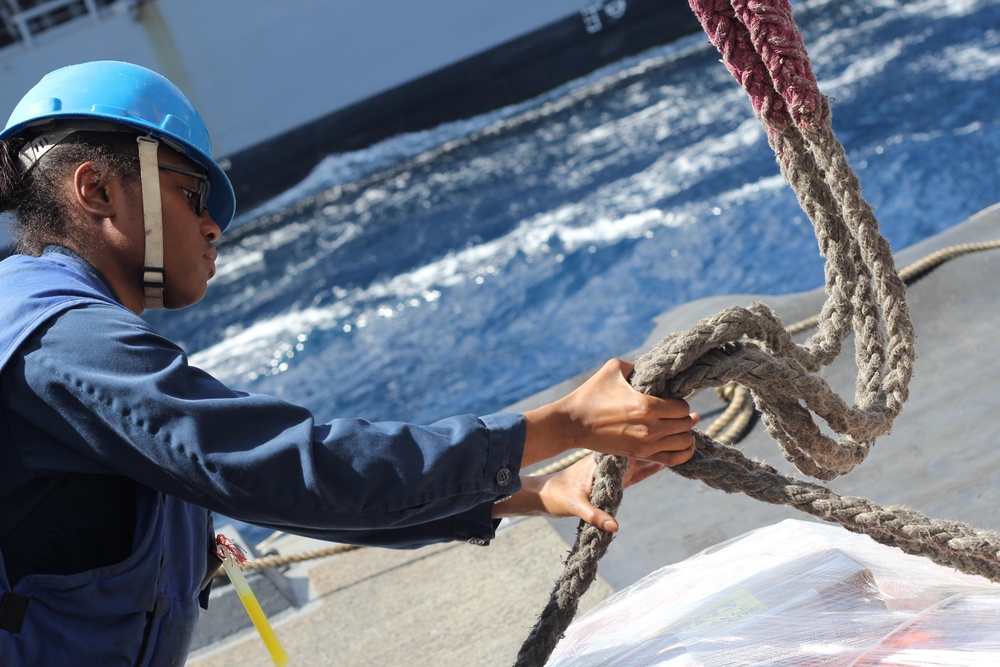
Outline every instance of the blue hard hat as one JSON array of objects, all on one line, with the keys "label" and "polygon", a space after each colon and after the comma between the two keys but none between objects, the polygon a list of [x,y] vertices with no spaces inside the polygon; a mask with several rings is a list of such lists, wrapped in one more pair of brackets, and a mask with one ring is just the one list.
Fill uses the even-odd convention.
[{"label": "blue hard hat", "polygon": [[229,178],[212,156],[209,134],[200,114],[187,97],[171,82],[155,72],[133,64],[111,61],[96,61],[63,67],[48,74],[26,94],[14,109],[4,129],[0,134],[0,139],[44,131],[46,124],[77,120],[103,121],[124,125],[149,134],[182,153],[205,169],[211,186],[208,209],[213,220],[224,230],[233,219],[235,211],[235,194]]}]

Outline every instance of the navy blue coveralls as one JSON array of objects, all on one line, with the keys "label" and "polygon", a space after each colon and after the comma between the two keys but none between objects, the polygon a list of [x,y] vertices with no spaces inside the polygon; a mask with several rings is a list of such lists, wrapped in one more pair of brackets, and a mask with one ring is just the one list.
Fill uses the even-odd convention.
[{"label": "navy blue coveralls", "polygon": [[493,538],[492,502],[517,490],[525,430],[524,415],[457,416],[426,426],[342,419],[320,424],[308,410],[271,397],[235,391],[188,363],[185,353],[122,305],[100,274],[74,252],[51,245],[40,258],[14,255],[0,264],[0,666],[41,664],[180,665],[185,660],[203,592],[212,533],[210,511],[264,526],[337,542],[410,548],[449,539],[485,544]]}]

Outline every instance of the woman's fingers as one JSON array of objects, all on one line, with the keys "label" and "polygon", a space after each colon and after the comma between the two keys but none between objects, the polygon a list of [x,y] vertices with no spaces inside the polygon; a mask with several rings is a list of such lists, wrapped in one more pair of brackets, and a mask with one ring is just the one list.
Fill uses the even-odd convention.
[{"label": "woman's fingers", "polygon": [[648,457],[647,460],[661,464],[670,467],[674,467],[687,462],[694,456],[695,450],[695,445],[692,437],[691,439],[690,446],[681,450],[663,451]]},{"label": "woman's fingers", "polygon": [[634,459],[630,459],[628,469],[623,482],[625,487],[638,483],[661,471],[665,466],[663,464],[653,461]]},{"label": "woman's fingers", "polygon": [[579,387],[568,395],[552,403],[524,413],[527,424],[525,447],[521,465],[530,464],[572,449],[583,448],[610,454],[664,462],[682,462],[690,457],[691,439],[690,432],[698,420],[697,414],[692,414],[688,403],[681,399],[663,399],[636,391],[627,380],[634,367],[631,363],[613,358]]}]

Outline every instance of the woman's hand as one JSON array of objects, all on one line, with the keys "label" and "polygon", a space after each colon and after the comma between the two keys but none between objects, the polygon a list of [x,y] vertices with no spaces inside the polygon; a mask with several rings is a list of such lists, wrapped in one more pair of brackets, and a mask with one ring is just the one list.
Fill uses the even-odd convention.
[{"label": "woman's hand", "polygon": [[[596,456],[588,455],[571,466],[551,475],[522,477],[522,489],[507,500],[494,505],[493,517],[498,518],[514,516],[576,517],[597,528],[611,532],[617,532],[620,526],[612,516],[596,507],[590,501],[593,488],[596,465]],[[623,482],[626,487],[650,477],[665,466],[658,463],[631,459]]]},{"label": "woman's hand", "polygon": [[694,452],[694,441],[690,432],[698,420],[698,415],[691,413],[687,402],[680,399],[663,399],[643,394],[630,386],[627,380],[634,368],[633,364],[614,358],[605,364],[597,373],[569,395],[545,406],[526,412],[527,432],[522,467],[579,448],[652,461],[665,465],[678,465],[690,459]]}]

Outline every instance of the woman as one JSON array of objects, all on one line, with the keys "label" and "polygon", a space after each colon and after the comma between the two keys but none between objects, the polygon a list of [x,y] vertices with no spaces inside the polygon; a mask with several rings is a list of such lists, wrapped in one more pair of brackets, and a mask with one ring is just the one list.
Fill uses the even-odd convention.
[{"label": "woman", "polygon": [[549,477],[520,477],[521,468],[579,447],[633,457],[632,482],[693,456],[691,429],[697,420],[684,401],[643,396],[627,385],[631,365],[613,359],[574,393],[525,414],[461,415],[426,426],[344,419],[321,423],[307,409],[267,396],[234,391],[188,363],[185,353],[138,317],[148,307],[184,308],[202,299],[215,272],[216,244],[235,213],[234,189],[212,155],[208,134],[199,113],[173,84],[149,70],[122,62],[92,62],[52,71],[27,93],[0,134],[0,210],[14,211],[17,253],[0,263],[0,593],[0,664],[181,664],[217,563],[210,511],[256,524],[338,542],[403,547],[457,539],[488,545],[500,517],[515,515],[576,516],[606,530],[618,530],[614,519],[591,505],[592,457]]}]

